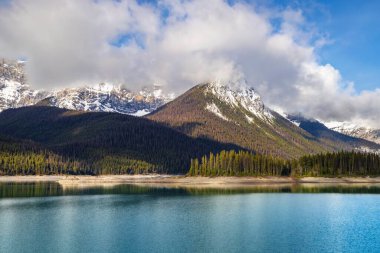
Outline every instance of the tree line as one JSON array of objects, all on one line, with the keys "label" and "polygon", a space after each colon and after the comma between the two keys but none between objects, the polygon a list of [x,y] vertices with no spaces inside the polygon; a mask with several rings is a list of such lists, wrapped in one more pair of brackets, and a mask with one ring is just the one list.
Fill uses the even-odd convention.
[{"label": "tree line", "polygon": [[[0,137],[0,175],[47,175],[51,174],[58,175],[63,174],[86,175],[119,174],[170,173],[174,171],[186,173],[191,176],[332,176],[336,177],[343,176],[371,176],[380,175],[380,155],[372,153],[343,151],[334,153],[323,153],[303,156],[297,159],[287,159],[266,155],[257,154],[247,151],[238,151],[232,150],[228,151],[214,152],[191,159],[184,156],[177,156],[173,154],[162,155],[160,163],[154,155],[150,160],[150,153],[137,152],[134,156],[127,153],[108,152],[99,147],[97,150],[85,148],[81,149],[81,145],[76,144],[76,148],[65,147],[69,152],[58,152],[46,149],[43,145],[30,141],[21,141]],[[179,170],[179,166],[187,165],[188,170]],[[178,168],[172,164],[179,164]],[[196,153],[191,152],[196,157]]]},{"label": "tree line", "polygon": [[211,153],[200,158],[191,159],[188,175],[193,176],[317,176],[332,176],[336,177],[343,176],[371,176],[380,175],[380,156],[377,154],[364,152],[348,151],[344,151],[332,153],[326,153],[307,155],[301,157],[297,159],[288,160],[275,157],[256,154],[246,151],[232,151],[223,151],[217,154]]},{"label": "tree line", "polygon": [[0,175],[59,175],[63,174],[82,175],[118,174],[132,174],[145,173],[160,172],[161,167],[143,160],[135,159],[125,156],[119,156],[107,153],[98,155],[95,160],[95,155],[87,157],[86,160],[74,154],[68,155],[53,152],[36,143],[28,141],[17,141],[0,137]]}]

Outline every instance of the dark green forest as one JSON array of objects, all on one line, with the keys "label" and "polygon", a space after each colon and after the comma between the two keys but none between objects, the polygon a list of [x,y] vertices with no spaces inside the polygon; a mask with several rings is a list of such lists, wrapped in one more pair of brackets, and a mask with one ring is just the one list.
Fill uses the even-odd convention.
[{"label": "dark green forest", "polygon": [[202,138],[194,138],[147,119],[112,113],[96,113],[72,111],[53,107],[37,106],[27,107],[7,110],[0,113],[0,174],[12,175],[47,174],[113,174],[158,173],[185,174],[188,170],[191,157],[199,157],[208,152],[219,152],[225,149],[242,149],[234,144],[225,144]]},{"label": "dark green forest", "polygon": [[293,159],[250,151],[234,144],[224,143],[200,137],[192,137],[159,123],[146,119],[121,114],[80,112],[52,107],[39,106],[7,110],[0,113],[0,175],[87,174],[85,175],[155,173],[180,174],[211,176],[349,176],[380,175],[380,159],[378,154],[342,151],[335,153],[324,153],[302,156]]},{"label": "dark green forest", "polygon": [[373,176],[380,175],[380,156],[376,154],[370,153],[349,151],[344,151],[333,153],[325,153],[303,156],[298,159],[287,160],[270,156],[261,155],[246,151],[241,151],[237,152],[233,150],[229,151],[223,151],[217,154],[211,153],[207,156],[205,155],[200,159],[191,159],[191,163],[188,175],[193,176],[296,176],[325,176],[329,177],[350,176]]},{"label": "dark green forest", "polygon": [[[329,177],[350,176],[373,176],[380,175],[380,156],[372,153],[352,152],[343,151],[335,153],[328,153],[302,156],[298,159],[289,160],[257,154],[246,151],[232,151],[222,151],[215,154],[212,152],[199,158],[189,159],[190,168],[187,175],[192,176],[293,176],[297,177],[306,176],[325,176]],[[150,173],[155,172],[163,173],[157,165],[120,156],[106,156],[95,161],[69,158],[45,149],[39,145],[32,142],[24,142],[16,143],[12,140],[0,138],[0,175],[57,175],[62,174],[85,175]]]}]

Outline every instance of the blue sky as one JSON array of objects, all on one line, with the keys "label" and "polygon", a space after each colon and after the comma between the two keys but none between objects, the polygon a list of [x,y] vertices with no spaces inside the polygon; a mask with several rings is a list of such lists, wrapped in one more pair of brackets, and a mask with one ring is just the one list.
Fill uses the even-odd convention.
[{"label": "blue sky", "polygon": [[254,4],[266,5],[270,8],[279,8],[284,9],[288,7],[301,10],[308,23],[317,28],[319,32],[328,38],[330,42],[318,50],[317,54],[321,63],[324,64],[329,63],[339,70],[345,80],[354,81],[356,89],[359,91],[368,89],[372,90],[380,87],[380,12],[380,1],[374,0],[321,0],[317,1],[303,0],[274,0],[272,1],[248,1]]},{"label": "blue sky", "polygon": [[[313,0],[227,0],[228,3],[232,5],[236,2],[245,2],[259,8],[263,8],[283,10],[289,8],[301,11],[308,24],[306,28],[313,28],[317,32],[319,36],[323,36],[327,42],[324,46],[317,48],[317,55],[321,64],[330,64],[339,70],[344,80],[354,82],[356,90],[359,92],[363,90],[373,90],[380,87],[380,42],[380,17],[379,13],[380,7],[380,1],[374,0]],[[144,46],[140,36],[136,36],[128,34],[113,41],[114,45],[119,46],[130,43],[133,38],[140,47]],[[157,1],[147,0],[139,0],[139,4],[150,4],[157,7]],[[162,14],[165,16],[165,9]]]},{"label": "blue sky", "polygon": [[320,29],[329,33],[333,43],[320,50],[320,57],[323,62],[329,62],[338,68],[346,79],[354,81],[358,89],[372,89],[380,87],[380,56],[380,18],[379,14],[380,6],[380,1],[362,1],[356,0],[342,1],[323,1],[331,18],[326,18],[315,16],[309,18],[314,19]]}]

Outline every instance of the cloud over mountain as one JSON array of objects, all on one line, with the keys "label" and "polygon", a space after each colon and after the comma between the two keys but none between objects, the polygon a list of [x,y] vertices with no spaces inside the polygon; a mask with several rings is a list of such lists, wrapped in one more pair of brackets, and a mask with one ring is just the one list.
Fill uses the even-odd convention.
[{"label": "cloud over mountain", "polygon": [[158,83],[163,84],[168,89],[180,92],[198,83],[216,79],[237,79],[244,78],[261,93],[265,102],[270,106],[275,106],[289,112],[301,112],[308,116],[326,120],[353,120],[379,126],[380,90],[356,93],[353,85],[342,78],[338,70],[329,64],[324,65],[319,63],[316,48],[322,45],[326,39],[322,37],[316,39],[313,29],[309,27],[300,10],[287,9],[283,10],[266,9],[240,2],[230,4],[224,1],[215,0],[205,1],[160,1],[153,3],[126,1],[85,0],[81,1],[69,0],[56,1],[46,0],[25,1],[13,0],[0,5],[0,51],[2,57],[13,58],[24,58],[28,60],[27,69],[30,82],[33,87],[50,88],[94,82],[107,81],[123,83],[130,88],[137,88],[147,84]]}]

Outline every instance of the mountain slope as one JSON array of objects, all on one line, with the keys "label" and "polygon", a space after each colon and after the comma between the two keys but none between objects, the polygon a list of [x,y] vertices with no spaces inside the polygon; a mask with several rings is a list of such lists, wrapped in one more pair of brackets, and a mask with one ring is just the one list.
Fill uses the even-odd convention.
[{"label": "mountain slope", "polygon": [[54,107],[38,106],[32,106],[15,109],[9,109],[0,113],[0,136],[6,136],[20,141],[30,140],[55,154],[70,160],[77,160],[96,170],[102,168],[108,167],[112,169],[127,167],[132,173],[136,170],[150,172],[173,173],[182,173],[188,171],[190,159],[194,157],[199,157],[205,154],[226,149],[241,149],[235,145],[225,144],[199,138],[191,138],[179,132],[146,119],[115,113],[87,112],[73,111]]},{"label": "mountain slope", "polygon": [[340,132],[333,129],[331,129],[324,124],[316,120],[312,119],[308,119],[299,115],[287,115],[287,118],[291,121],[296,124],[301,128],[317,138],[328,145],[341,147],[341,149],[353,149],[363,151],[379,152],[380,148],[379,144],[360,137],[359,135],[357,136]]},{"label": "mountain slope", "polygon": [[346,135],[354,137],[363,139],[380,144],[380,129],[370,128],[347,122],[325,122],[327,123],[323,123],[330,129],[339,132]]},{"label": "mountain slope", "polygon": [[244,84],[214,82],[206,84],[198,85],[173,101],[163,106],[146,117],[150,119],[163,123],[191,136],[196,137],[203,137],[225,143],[232,143],[263,154],[269,154],[288,158],[297,157],[303,154],[321,152],[335,149],[320,142],[315,138],[275,112],[270,110],[264,106],[259,95],[251,88],[244,88]]}]

